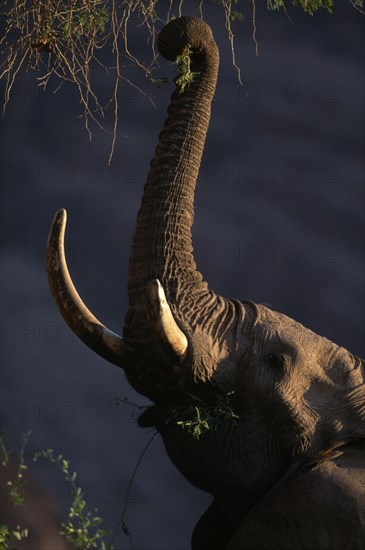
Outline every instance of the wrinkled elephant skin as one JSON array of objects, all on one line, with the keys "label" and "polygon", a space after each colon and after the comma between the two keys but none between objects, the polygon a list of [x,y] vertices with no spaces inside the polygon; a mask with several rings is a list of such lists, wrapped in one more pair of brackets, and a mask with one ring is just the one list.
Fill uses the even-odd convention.
[{"label": "wrinkled elephant skin", "polygon": [[185,17],[171,21],[160,33],[158,43],[160,54],[178,63],[179,75],[147,179],[135,231],[130,259],[128,284],[129,304],[122,337],[111,332],[95,318],[79,297],[69,275],[63,249],[66,215],[64,211],[57,212],[49,239],[47,261],[50,286],[58,306],[67,323],[84,342],[107,360],[123,367],[132,386],[155,403],[139,419],[140,426],[155,426],[161,435],[171,460],[190,482],[213,495],[213,503],[197,524],[192,537],[193,550],[281,550],[359,550],[365,548],[365,406],[364,362],[336,344],[316,334],[284,315],[248,301],[227,300],[212,292],[197,270],[193,255],[191,232],[194,216],[194,192],[205,141],[218,72],[219,54],[210,28],[199,19]]}]

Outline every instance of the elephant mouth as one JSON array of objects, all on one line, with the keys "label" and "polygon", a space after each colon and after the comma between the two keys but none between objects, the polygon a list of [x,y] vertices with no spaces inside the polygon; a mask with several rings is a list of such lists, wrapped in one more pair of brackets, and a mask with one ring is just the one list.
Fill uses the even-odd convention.
[{"label": "elephant mouth", "polygon": [[225,394],[211,387],[208,392],[205,384],[204,392],[191,393],[185,392],[174,392],[172,391],[165,395],[163,400],[146,409],[138,418],[138,423],[140,427],[155,427],[158,431],[163,432],[167,430],[177,430],[198,439],[203,436],[216,433],[228,424],[231,426],[238,423],[239,418],[234,401],[234,392],[229,392]]}]

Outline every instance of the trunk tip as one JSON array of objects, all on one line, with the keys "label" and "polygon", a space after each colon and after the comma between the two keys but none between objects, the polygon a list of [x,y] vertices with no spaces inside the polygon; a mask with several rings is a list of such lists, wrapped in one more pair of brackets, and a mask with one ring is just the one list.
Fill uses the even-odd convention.
[{"label": "trunk tip", "polygon": [[165,58],[171,61],[175,61],[178,56],[182,55],[186,48],[202,50],[209,49],[216,47],[211,29],[208,24],[196,17],[181,17],[171,20],[160,32],[158,38],[158,49],[160,54]]}]

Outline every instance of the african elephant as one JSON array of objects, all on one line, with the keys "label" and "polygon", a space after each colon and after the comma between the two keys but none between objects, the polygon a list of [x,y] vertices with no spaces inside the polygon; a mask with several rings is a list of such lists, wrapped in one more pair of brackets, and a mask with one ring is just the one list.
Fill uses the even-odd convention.
[{"label": "african elephant", "polygon": [[60,312],[73,331],[90,347],[107,360],[123,368],[131,385],[155,404],[138,419],[141,426],[156,426],[173,463],[191,483],[213,495],[213,503],[197,524],[192,537],[193,550],[222,550],[304,549],[359,550],[365,547],[365,403],[364,362],[346,350],[282,314],[252,302],[226,299],[209,290],[194,262],[191,233],[194,215],[194,192],[205,141],[218,72],[219,54],[210,28],[200,19],[184,17],[171,21],[160,33],[158,43],[160,54],[169,60],[178,60],[180,72],[149,172],[137,221],[130,258],[128,287],[129,303],[122,338],[105,328],[84,305],[71,280],[65,260],[63,243],[66,220],[64,209],[56,214],[48,241],[47,264],[50,286]]}]

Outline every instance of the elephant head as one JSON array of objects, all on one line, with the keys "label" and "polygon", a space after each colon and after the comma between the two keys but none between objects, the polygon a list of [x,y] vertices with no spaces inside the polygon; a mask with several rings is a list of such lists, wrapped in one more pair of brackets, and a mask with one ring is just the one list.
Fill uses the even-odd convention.
[{"label": "elephant head", "polygon": [[194,216],[194,192],[203,151],[218,71],[219,54],[210,28],[200,19],[185,17],[173,20],[161,31],[158,41],[159,53],[169,60],[179,62],[179,76],[150,168],[137,221],[130,258],[128,283],[129,303],[122,337],[106,329],[85,306],[74,287],[68,272],[63,248],[66,214],[63,210],[56,214],[48,242],[47,267],[51,289],[61,314],[75,333],[101,356],[123,368],[132,386],[155,403],[140,419],[141,426],[155,425],[161,433],[168,453],[174,463],[193,484],[215,495],[232,523],[239,521],[247,510],[274,486],[295,462],[312,461],[349,441],[363,440],[365,436],[365,402],[364,363],[345,349],[318,335],[286,316],[254,303],[224,298],[212,292],[195,267],[191,233]]}]

